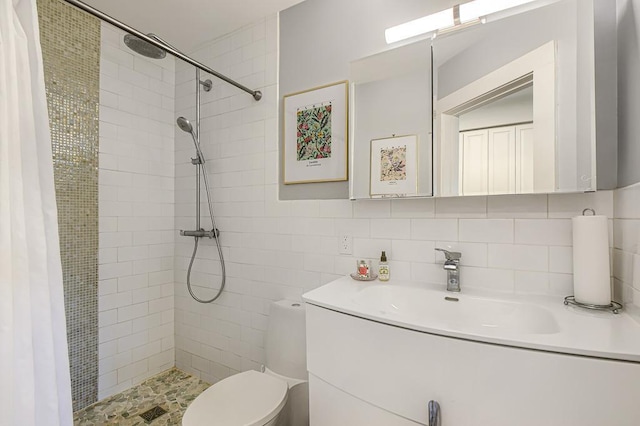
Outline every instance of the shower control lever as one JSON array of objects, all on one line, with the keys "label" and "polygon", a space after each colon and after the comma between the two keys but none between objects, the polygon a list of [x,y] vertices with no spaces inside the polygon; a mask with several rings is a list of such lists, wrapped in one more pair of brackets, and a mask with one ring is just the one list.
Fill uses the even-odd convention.
[{"label": "shower control lever", "polygon": [[180,235],[182,236],[193,237],[197,237],[202,238],[200,237],[217,238],[221,232],[217,229],[209,231],[205,231],[204,229],[201,229],[197,230],[180,230]]}]

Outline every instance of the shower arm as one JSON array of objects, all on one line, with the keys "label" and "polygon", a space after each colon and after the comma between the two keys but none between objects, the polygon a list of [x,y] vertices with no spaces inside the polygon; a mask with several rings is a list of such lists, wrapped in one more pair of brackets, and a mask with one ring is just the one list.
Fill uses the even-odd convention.
[{"label": "shower arm", "polygon": [[261,91],[255,91],[231,79],[186,55],[156,36],[149,36],[96,9],[78,0],[63,0],[66,2],[98,18],[99,19],[117,27],[126,32],[135,36],[156,47],[164,50],[168,53],[190,64],[195,67],[216,77],[250,94],[258,102],[262,97]]},{"label": "shower arm", "polygon": [[174,46],[159,36],[153,33],[149,33],[148,36],[154,39],[155,39],[161,43],[165,46],[179,52],[179,50]]}]

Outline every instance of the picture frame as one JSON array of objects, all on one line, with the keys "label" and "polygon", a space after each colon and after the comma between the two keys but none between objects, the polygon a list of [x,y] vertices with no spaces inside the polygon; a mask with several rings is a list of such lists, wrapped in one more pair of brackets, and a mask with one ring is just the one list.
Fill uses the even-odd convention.
[{"label": "picture frame", "polygon": [[348,81],[343,81],[287,95],[283,99],[283,184],[293,184],[344,181],[348,180]]},{"label": "picture frame", "polygon": [[417,153],[418,139],[417,135],[394,136],[392,137],[371,140],[370,157],[370,197],[400,197],[418,194],[418,157]]}]

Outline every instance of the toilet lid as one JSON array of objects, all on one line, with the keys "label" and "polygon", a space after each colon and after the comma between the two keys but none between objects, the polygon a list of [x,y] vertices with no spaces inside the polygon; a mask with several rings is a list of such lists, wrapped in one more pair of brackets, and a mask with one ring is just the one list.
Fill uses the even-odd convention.
[{"label": "toilet lid", "polygon": [[285,382],[266,374],[251,370],[229,377],[211,386],[194,400],[187,409],[182,420],[184,426],[218,425],[231,426],[261,426],[271,420],[280,412],[286,401],[288,387]]}]

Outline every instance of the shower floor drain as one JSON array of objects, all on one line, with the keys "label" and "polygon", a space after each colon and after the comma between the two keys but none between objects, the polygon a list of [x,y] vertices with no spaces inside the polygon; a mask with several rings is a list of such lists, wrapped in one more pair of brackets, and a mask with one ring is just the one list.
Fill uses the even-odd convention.
[{"label": "shower floor drain", "polygon": [[167,413],[167,411],[161,407],[160,406],[156,406],[152,408],[141,414],[140,415],[146,422],[150,422],[163,415]]}]

